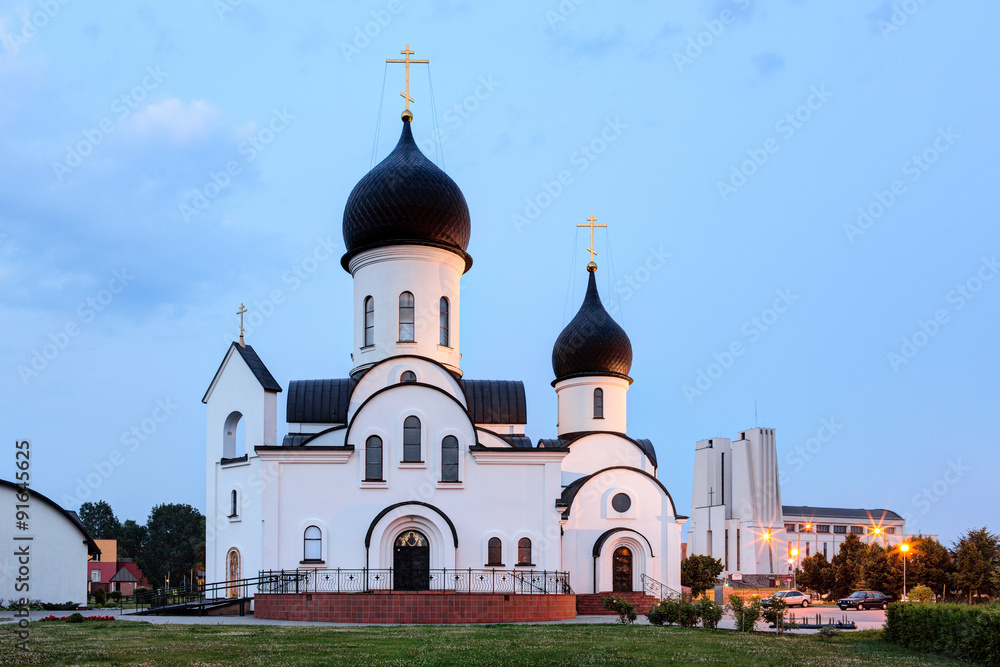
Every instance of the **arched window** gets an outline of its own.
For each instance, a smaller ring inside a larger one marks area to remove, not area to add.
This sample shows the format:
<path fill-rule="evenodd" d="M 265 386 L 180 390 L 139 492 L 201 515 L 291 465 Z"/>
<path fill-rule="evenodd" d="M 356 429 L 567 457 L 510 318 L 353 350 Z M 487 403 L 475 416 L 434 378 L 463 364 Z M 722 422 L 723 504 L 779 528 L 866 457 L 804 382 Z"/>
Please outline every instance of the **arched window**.
<path fill-rule="evenodd" d="M 409 416 L 404 420 L 403 447 L 403 462 L 421 462 L 421 427 L 419 418 L 413 416 Z"/>
<path fill-rule="evenodd" d="M 399 301 L 399 342 L 414 342 L 414 298 L 412 293 L 407 291 L 400 294 Z"/>
<path fill-rule="evenodd" d="M 322 561 L 322 534 L 320 529 L 316 526 L 309 526 L 304 533 L 304 561 Z"/>
<path fill-rule="evenodd" d="M 234 411 L 227 418 L 224 424 L 223 433 L 223 448 L 222 459 L 232 459 L 240 457 L 246 454 L 245 423 L 240 412 Z"/>
<path fill-rule="evenodd" d="M 416 374 L 412 371 L 405 371 L 401 374 L 400 381 L 402 383 L 409 383 L 416 382 Z"/>
<path fill-rule="evenodd" d="M 237 490 L 233 489 L 231 492 L 231 509 L 230 518 L 234 518 L 238 516 L 238 495 Z"/>
<path fill-rule="evenodd" d="M 371 295 L 364 299 L 364 341 L 363 345 L 366 347 L 375 345 L 374 336 L 374 299 Z"/>
<path fill-rule="evenodd" d="M 366 473 L 366 481 L 383 481 L 382 439 L 378 436 L 369 436 L 366 442 L 366 453 L 365 457 Z"/>
<path fill-rule="evenodd" d="M 531 540 L 526 537 L 521 537 L 518 542 L 518 565 L 528 565 L 532 564 Z"/>
<path fill-rule="evenodd" d="M 603 391 L 600 387 L 594 390 L 594 419 L 603 419 L 604 417 L 603 413 L 604 409 L 603 395 Z"/>
<path fill-rule="evenodd" d="M 454 436 L 448 435 L 442 441 L 442 481 L 449 482 L 455 482 L 459 481 L 459 444 L 458 439 Z"/>
<path fill-rule="evenodd" d="M 502 549 L 501 540 L 497 537 L 491 537 L 488 542 L 488 554 L 487 565 L 496 565 L 498 566 L 503 565 L 502 560 Z"/>
<path fill-rule="evenodd" d="M 445 297 L 441 297 L 440 300 L 440 345 L 445 346 L 450 346 L 449 323 L 449 300 Z"/>

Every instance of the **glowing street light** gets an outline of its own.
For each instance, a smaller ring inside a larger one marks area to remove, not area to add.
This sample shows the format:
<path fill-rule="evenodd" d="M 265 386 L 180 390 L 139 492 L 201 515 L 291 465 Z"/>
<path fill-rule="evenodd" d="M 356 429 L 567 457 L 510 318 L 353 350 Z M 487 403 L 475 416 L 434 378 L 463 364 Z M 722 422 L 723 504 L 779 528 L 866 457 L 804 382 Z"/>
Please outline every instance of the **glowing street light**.
<path fill-rule="evenodd" d="M 792 563 L 793 571 L 793 589 L 797 589 L 797 559 L 799 552 L 797 548 L 793 548 L 789 551 L 791 556 L 790 561 Z"/>
<path fill-rule="evenodd" d="M 903 580 L 903 600 L 906 600 L 906 568 L 907 554 L 909 550 L 909 545 L 904 542 L 904 543 L 900 545 L 900 550 L 903 554 L 904 567 Z"/>

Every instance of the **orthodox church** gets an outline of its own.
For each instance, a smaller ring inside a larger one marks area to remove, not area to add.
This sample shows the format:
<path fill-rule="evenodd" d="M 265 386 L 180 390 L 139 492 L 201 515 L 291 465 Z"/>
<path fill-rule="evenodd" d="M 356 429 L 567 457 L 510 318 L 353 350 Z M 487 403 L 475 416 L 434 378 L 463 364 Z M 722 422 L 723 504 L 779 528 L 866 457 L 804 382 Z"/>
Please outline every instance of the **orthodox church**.
<path fill-rule="evenodd" d="M 461 278 L 474 264 L 467 250 L 472 230 L 468 205 L 457 184 L 418 150 L 411 131 L 412 113 L 405 111 L 398 143 L 352 190 L 343 213 L 344 268 L 353 278 L 353 335 L 352 366 L 343 378 L 276 381 L 254 348 L 240 341 L 232 343 L 203 398 L 207 408 L 207 582 L 258 576 L 258 571 L 365 571 L 369 588 L 376 578 L 391 590 L 441 589 L 430 582 L 441 572 L 566 572 L 564 592 L 640 591 L 659 585 L 679 592 L 682 516 L 657 473 L 657 455 L 652 442 L 626 433 L 627 396 L 632 358 L 631 341 L 602 305 L 591 260 L 586 295 L 577 314 L 553 342 L 552 367 L 559 412 L 555 436 L 533 440 L 526 433 L 526 390 L 522 381 L 469 379 L 461 371 Z M 278 440 L 277 394 L 285 393 L 287 432 Z"/>

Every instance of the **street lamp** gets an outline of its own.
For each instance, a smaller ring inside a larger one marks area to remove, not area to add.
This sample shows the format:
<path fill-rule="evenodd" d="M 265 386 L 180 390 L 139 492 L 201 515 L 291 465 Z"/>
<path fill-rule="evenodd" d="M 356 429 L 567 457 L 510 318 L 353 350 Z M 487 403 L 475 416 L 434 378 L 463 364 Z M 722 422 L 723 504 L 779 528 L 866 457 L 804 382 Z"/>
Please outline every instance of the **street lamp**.
<path fill-rule="evenodd" d="M 791 560 L 793 568 L 793 589 L 797 589 L 797 558 L 799 552 L 797 548 L 793 548 L 789 551 L 792 557 Z"/>
<path fill-rule="evenodd" d="M 900 547 L 900 549 L 903 553 L 904 568 L 903 585 L 903 598 L 905 601 L 907 597 L 906 592 L 907 587 L 906 584 L 906 571 L 908 551 L 910 550 L 910 546 L 904 542 Z"/>

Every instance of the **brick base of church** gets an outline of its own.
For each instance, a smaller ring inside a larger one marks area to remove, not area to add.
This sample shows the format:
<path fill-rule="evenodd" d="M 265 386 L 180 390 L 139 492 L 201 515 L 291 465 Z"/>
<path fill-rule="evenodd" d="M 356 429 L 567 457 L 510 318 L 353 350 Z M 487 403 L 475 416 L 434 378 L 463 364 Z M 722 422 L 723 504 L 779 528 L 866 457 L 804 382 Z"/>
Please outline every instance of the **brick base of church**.
<path fill-rule="evenodd" d="M 260 594 L 254 596 L 254 617 L 268 619 L 371 624 L 516 623 L 574 619 L 576 615 L 576 595 L 535 595 L 463 594 L 422 591 L 419 592 Z"/>

